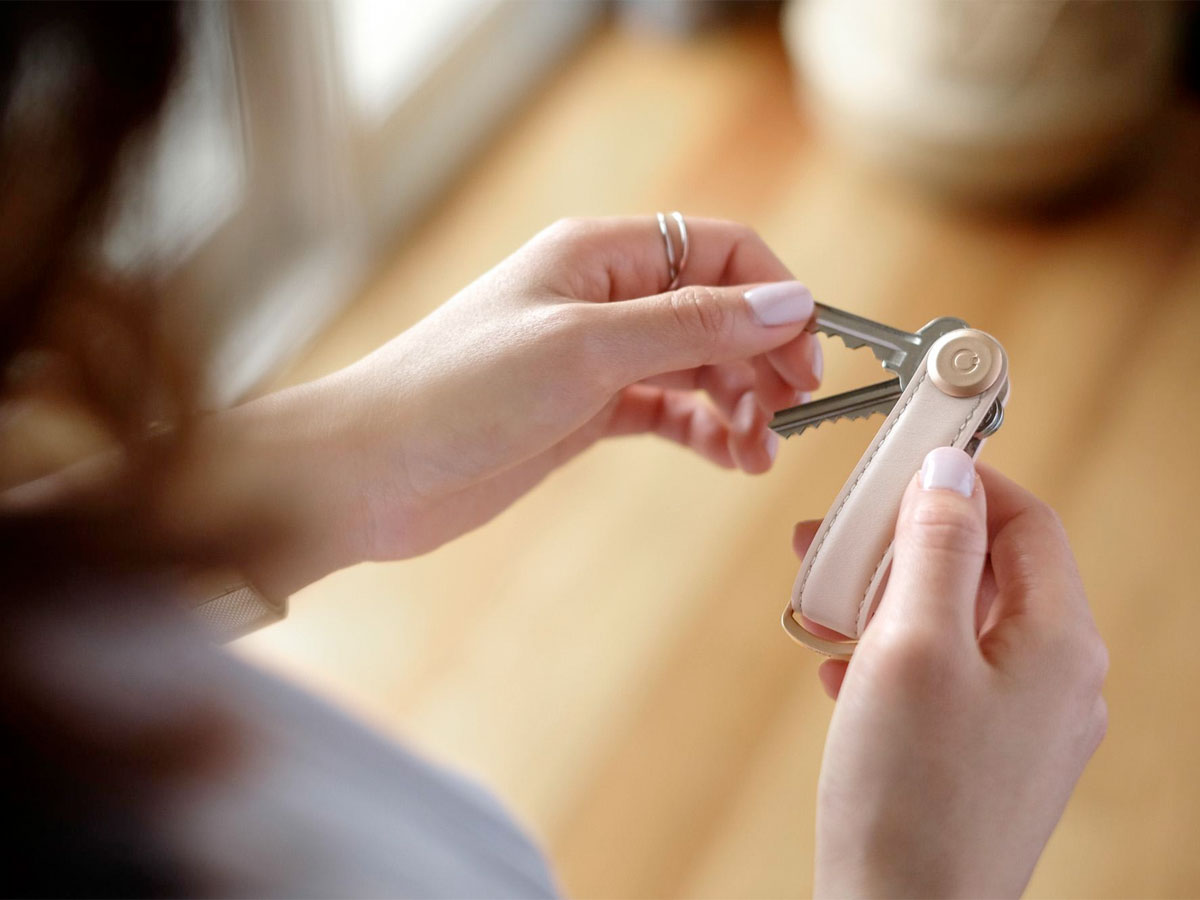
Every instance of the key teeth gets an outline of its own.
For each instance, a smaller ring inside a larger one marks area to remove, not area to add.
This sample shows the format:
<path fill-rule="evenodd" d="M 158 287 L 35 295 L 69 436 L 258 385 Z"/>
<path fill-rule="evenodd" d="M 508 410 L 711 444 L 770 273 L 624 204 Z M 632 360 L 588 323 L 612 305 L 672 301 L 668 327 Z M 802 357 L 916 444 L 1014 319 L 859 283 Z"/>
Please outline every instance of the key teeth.
<path fill-rule="evenodd" d="M 829 337 L 838 339 L 849 349 L 853 350 L 867 346 L 867 341 L 849 336 L 843 333 L 819 327 L 816 331 Z"/>
<path fill-rule="evenodd" d="M 855 410 L 820 419 L 814 422 L 807 423 L 793 430 L 789 430 L 785 436 L 788 438 L 799 435 L 810 429 L 815 429 L 826 423 L 847 420 L 867 419 L 875 415 L 888 415 L 885 411 L 877 409 L 865 409 L 863 410 Z"/>
<path fill-rule="evenodd" d="M 849 350 L 856 350 L 865 347 L 869 348 L 874 356 L 883 366 L 891 371 L 898 371 L 900 365 L 894 361 L 894 351 L 872 344 L 867 340 L 847 335 L 844 333 L 818 327 L 816 331 L 829 337 L 839 339 Z"/>

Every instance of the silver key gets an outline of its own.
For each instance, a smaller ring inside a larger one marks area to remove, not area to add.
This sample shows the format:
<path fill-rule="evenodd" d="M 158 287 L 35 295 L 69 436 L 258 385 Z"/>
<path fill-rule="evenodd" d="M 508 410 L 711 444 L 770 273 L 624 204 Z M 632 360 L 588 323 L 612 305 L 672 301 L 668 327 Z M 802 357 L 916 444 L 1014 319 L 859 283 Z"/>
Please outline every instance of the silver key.
<path fill-rule="evenodd" d="M 908 332 L 822 304 L 815 304 L 814 330 L 840 339 L 851 349 L 868 346 L 884 367 L 898 374 L 901 392 L 905 388 L 931 344 L 948 332 L 967 327 L 963 320 L 951 317 L 943 317 L 933 320 L 914 333 Z"/>
<path fill-rule="evenodd" d="M 785 437 L 802 433 L 806 429 L 830 420 L 866 418 L 877 413 L 885 415 L 889 413 L 902 392 L 898 378 L 889 380 L 813 401 L 778 412 L 770 423 L 770 427 L 779 434 Z"/>
<path fill-rule="evenodd" d="M 914 334 L 822 304 L 816 304 L 812 330 L 841 339 L 848 348 L 869 347 L 884 367 L 898 374 L 895 379 L 812 401 L 777 412 L 769 426 L 784 438 L 825 422 L 845 418 L 863 418 L 877 413 L 887 415 L 917 370 L 929 347 L 944 334 L 967 326 L 963 320 L 951 317 L 942 317 L 929 322 Z"/>

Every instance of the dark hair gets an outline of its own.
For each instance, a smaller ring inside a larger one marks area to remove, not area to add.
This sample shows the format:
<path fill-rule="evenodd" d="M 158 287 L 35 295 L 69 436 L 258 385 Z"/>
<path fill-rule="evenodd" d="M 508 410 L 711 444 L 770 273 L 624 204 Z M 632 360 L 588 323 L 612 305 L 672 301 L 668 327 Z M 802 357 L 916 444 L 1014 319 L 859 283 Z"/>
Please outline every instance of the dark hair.
<path fill-rule="evenodd" d="M 187 446 L 193 380 L 172 354 L 157 326 L 153 289 L 145 282 L 104 271 L 97 249 L 122 158 L 148 131 L 168 95 L 180 50 L 180 9 L 175 3 L 3 3 L 0 11 L 0 404 L 26 394 L 53 398 L 96 424 L 120 450 L 124 465 L 97 492 L 46 505 L 0 505 L 0 800 L 6 845 L 0 876 L 2 893 L 124 895 L 186 890 L 177 873 L 157 857 L 152 829 L 138 826 L 138 781 L 130 774 L 150 766 L 157 772 L 192 763 L 211 720 L 130 732 L 80 716 L 20 666 L 29 654 L 28 623 L 41 606 L 117 614 L 155 591 L 140 591 L 153 572 L 195 556 L 195 549 L 170 546 L 151 525 L 155 495 Z M 0 470 L 0 490 L 12 487 L 13 474 Z"/>
<path fill-rule="evenodd" d="M 191 380 L 171 355 L 157 329 L 151 289 L 101 270 L 97 248 L 122 152 L 146 132 L 167 97 L 179 52 L 179 9 L 173 4 L 12 3 L 0 5 L 0 105 L 4 130 L 0 146 L 0 371 L 4 376 L 4 400 L 23 393 L 50 396 L 88 418 L 120 445 L 128 460 L 119 489 L 114 485 L 103 501 L 32 511 L 0 509 L 0 565 L 9 584 L 65 575 L 63 563 L 118 565 L 144 550 L 145 534 L 134 534 L 138 511 L 149 507 L 155 480 L 185 437 Z M 179 426 L 150 441 L 147 425 L 164 417 Z M 60 563 L 45 567 L 47 557 Z"/>

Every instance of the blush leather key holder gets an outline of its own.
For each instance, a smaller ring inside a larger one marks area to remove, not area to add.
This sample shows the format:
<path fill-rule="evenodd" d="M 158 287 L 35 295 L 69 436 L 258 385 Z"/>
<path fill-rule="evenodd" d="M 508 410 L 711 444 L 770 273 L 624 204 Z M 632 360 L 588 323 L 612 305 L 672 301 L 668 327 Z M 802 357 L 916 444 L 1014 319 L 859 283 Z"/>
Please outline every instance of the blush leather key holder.
<path fill-rule="evenodd" d="M 780 411 L 770 426 L 785 437 L 826 421 L 886 412 L 885 421 L 839 493 L 816 534 L 798 574 L 790 601 L 782 616 L 783 627 L 792 638 L 818 652 L 836 658 L 848 658 L 875 610 L 890 568 L 894 530 L 902 495 L 928 452 L 940 446 L 954 446 L 976 456 L 985 439 L 1000 426 L 1008 393 L 1008 365 L 1004 350 L 994 338 L 955 319 L 936 319 L 914 334 L 905 332 L 818 304 L 813 329 L 843 338 L 848 346 L 868 346 L 899 378 Z M 800 617 L 846 636 L 846 640 L 835 640 L 812 633 Z"/>

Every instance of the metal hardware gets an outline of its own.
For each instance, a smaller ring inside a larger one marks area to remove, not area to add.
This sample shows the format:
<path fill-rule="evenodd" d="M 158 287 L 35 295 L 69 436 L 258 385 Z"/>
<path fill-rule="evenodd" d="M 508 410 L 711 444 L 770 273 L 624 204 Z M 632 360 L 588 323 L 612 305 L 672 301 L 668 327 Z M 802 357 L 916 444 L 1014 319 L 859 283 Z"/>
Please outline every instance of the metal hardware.
<path fill-rule="evenodd" d="M 789 437 L 827 421 L 862 418 L 877 414 L 887 415 L 933 348 L 951 348 L 946 359 L 938 363 L 938 372 L 934 371 L 935 358 L 931 356 L 929 364 L 930 377 L 941 389 L 956 396 L 969 396 L 982 392 L 993 384 L 1000 371 L 1001 352 L 989 336 L 969 329 L 963 320 L 952 317 L 937 318 L 911 333 L 822 304 L 816 304 L 811 330 L 839 338 L 849 349 L 868 347 L 885 368 L 897 374 L 897 378 L 818 399 L 777 412 L 769 426 L 782 437 Z M 997 400 L 981 428 L 980 438 L 995 432 L 1003 419 L 1002 403 Z M 971 390 L 970 394 L 953 394 L 957 390 Z M 960 332 L 952 342 L 943 339 Z"/>
<path fill-rule="evenodd" d="M 798 433 L 829 420 L 866 418 L 877 413 L 885 415 L 889 412 L 902 392 L 899 379 L 889 380 L 805 403 L 776 413 L 769 426 L 783 437 Z"/>
<path fill-rule="evenodd" d="M 970 329 L 963 329 L 944 335 L 930 348 L 926 365 L 930 380 L 944 393 L 957 397 L 972 397 L 984 392 L 994 384 L 1003 367 L 1003 354 L 995 340 L 982 332 Z"/>

